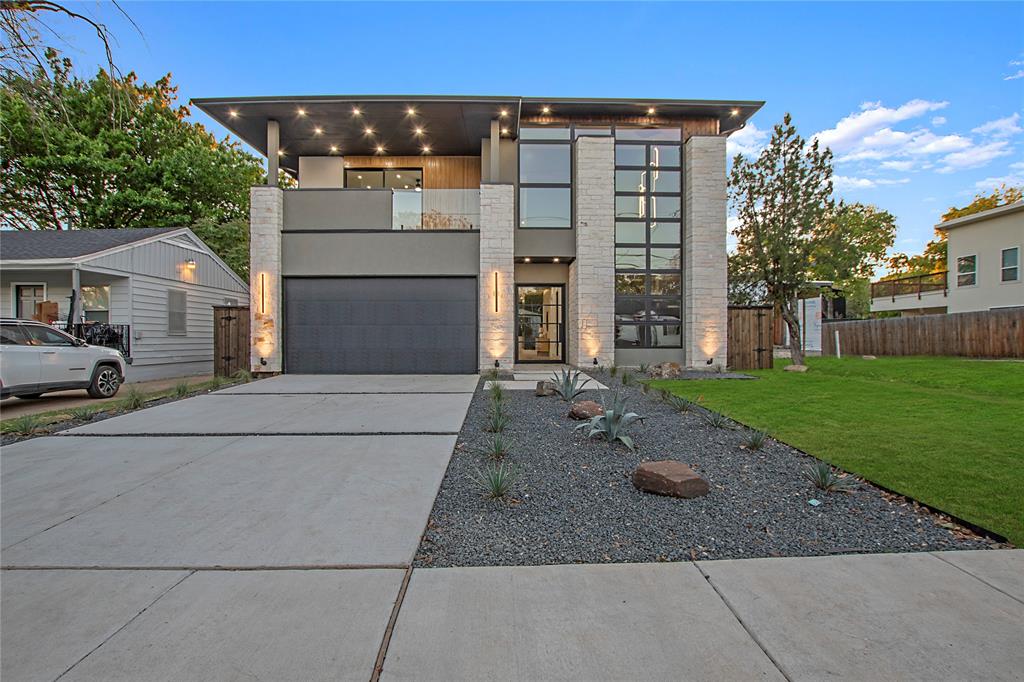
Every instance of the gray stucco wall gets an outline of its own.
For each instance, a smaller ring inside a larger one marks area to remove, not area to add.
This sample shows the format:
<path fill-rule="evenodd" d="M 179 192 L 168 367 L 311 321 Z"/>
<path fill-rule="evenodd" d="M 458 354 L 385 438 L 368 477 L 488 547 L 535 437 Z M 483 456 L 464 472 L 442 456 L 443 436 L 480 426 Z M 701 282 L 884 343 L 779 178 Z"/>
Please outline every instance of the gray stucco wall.
<path fill-rule="evenodd" d="M 282 238 L 282 276 L 462 275 L 473 276 L 479 275 L 479 233 L 475 231 L 445 232 L 419 231 L 388 231 L 382 232 L 283 233 Z"/>
<path fill-rule="evenodd" d="M 571 258 L 575 256 L 576 250 L 576 232 L 572 229 L 515 229 L 515 257 L 558 257 Z"/>
<path fill-rule="evenodd" d="M 284 190 L 284 231 L 299 230 L 350 230 L 371 229 L 392 230 L 392 194 L 391 190 L 322 189 Z"/>
<path fill-rule="evenodd" d="M 568 266 L 564 264 L 542 263 L 516 263 L 515 268 L 515 274 L 516 284 L 566 284 L 568 280 Z"/>

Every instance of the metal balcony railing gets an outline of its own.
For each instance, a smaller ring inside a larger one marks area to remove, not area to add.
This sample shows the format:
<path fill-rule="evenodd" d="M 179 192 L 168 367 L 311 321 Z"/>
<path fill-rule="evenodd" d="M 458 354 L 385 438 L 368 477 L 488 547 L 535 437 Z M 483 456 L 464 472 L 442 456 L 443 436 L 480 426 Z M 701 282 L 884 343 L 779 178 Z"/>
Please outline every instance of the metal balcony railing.
<path fill-rule="evenodd" d="M 910 276 L 875 282 L 871 284 L 871 299 L 890 297 L 894 303 L 897 296 L 916 295 L 920 301 L 923 293 L 942 291 L 943 296 L 948 296 L 948 271 L 942 271 L 928 274 Z"/>

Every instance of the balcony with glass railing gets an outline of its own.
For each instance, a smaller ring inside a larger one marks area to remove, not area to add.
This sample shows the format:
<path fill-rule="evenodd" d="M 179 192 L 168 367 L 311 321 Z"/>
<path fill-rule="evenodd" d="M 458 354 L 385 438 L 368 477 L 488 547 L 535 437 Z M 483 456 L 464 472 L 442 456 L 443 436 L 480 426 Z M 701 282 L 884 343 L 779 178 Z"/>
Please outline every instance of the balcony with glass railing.
<path fill-rule="evenodd" d="M 287 189 L 284 198 L 284 231 L 353 230 L 440 231 L 480 229 L 480 189 L 409 189 L 367 188 L 321 189 Z"/>

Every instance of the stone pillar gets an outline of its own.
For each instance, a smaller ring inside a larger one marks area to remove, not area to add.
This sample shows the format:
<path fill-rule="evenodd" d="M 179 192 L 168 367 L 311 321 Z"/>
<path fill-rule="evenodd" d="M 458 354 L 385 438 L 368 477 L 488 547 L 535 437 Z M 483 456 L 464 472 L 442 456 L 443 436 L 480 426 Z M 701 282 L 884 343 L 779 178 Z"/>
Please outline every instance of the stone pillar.
<path fill-rule="evenodd" d="M 515 326 L 514 247 L 514 222 L 515 210 L 513 185 L 483 184 L 480 189 L 480 252 L 479 307 L 479 365 L 482 372 L 493 369 L 497 359 L 501 369 L 511 370 L 514 362 Z"/>
<path fill-rule="evenodd" d="M 714 136 L 693 136 L 684 144 L 683 299 L 685 365 L 697 369 L 711 369 L 714 365 L 726 365 L 727 307 L 727 255 L 726 244 L 727 226 L 726 138 Z"/>
<path fill-rule="evenodd" d="M 576 142 L 574 166 L 576 258 L 569 268 L 568 300 L 568 362 L 581 367 L 592 366 L 595 357 L 600 365 L 608 366 L 614 363 L 614 147 L 614 140 L 609 137 L 581 137 Z"/>
<path fill-rule="evenodd" d="M 282 320 L 281 235 L 283 224 L 283 192 L 279 187 L 265 186 L 255 186 L 251 188 L 250 229 L 250 280 L 251 368 L 254 373 L 280 373 L 282 369 Z"/>

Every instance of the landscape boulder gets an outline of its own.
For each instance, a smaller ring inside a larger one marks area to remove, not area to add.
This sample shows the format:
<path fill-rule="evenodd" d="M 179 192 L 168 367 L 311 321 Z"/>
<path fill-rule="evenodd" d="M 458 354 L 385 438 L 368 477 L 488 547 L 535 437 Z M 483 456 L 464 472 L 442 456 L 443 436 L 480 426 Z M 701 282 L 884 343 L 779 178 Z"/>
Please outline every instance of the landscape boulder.
<path fill-rule="evenodd" d="M 596 416 L 603 415 L 604 413 L 603 407 L 597 402 L 590 400 L 573 403 L 569 412 L 568 416 L 573 419 L 578 420 L 588 420 Z"/>
<path fill-rule="evenodd" d="M 555 391 L 555 386 L 553 383 L 542 380 L 537 382 L 535 391 L 535 395 L 541 397 L 553 395 Z"/>
<path fill-rule="evenodd" d="M 864 360 L 876 360 L 877 358 L 876 356 L 872 355 L 863 355 L 862 358 Z"/>
<path fill-rule="evenodd" d="M 651 367 L 649 371 L 649 375 L 654 378 L 668 379 L 677 378 L 682 374 L 683 368 L 678 362 L 662 362 Z"/>
<path fill-rule="evenodd" d="M 804 365 L 795 365 L 791 364 L 784 367 L 784 370 L 790 372 L 805 372 L 809 369 Z"/>
<path fill-rule="evenodd" d="M 642 491 L 657 494 L 689 499 L 705 495 L 709 492 L 709 484 L 697 474 L 687 465 L 674 460 L 642 462 L 636 469 L 633 476 L 633 486 Z"/>

